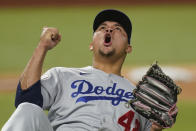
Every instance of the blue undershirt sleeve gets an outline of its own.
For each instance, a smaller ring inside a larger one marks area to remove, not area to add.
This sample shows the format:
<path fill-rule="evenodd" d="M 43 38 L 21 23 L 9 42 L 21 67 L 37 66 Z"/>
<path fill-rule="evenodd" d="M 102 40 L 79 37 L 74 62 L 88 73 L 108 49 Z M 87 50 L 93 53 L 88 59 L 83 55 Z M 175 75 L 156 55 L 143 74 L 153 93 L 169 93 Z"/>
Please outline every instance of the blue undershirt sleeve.
<path fill-rule="evenodd" d="M 15 107 L 17 108 L 19 104 L 24 103 L 22 102 L 27 102 L 35 104 L 41 107 L 42 109 L 43 103 L 43 97 L 41 93 L 41 83 L 39 79 L 37 82 L 30 87 L 28 89 L 24 90 L 21 89 L 21 85 L 20 81 L 19 81 L 16 92 L 15 103 Z"/>

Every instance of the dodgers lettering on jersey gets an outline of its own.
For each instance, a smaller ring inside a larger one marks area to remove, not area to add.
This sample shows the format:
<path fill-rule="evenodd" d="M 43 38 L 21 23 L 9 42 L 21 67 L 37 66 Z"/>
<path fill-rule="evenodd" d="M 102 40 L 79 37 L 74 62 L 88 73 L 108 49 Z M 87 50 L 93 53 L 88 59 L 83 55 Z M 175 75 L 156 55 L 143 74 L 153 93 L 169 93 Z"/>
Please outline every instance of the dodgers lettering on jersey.
<path fill-rule="evenodd" d="M 82 130 L 80 131 L 89 130 L 96 130 L 106 129 L 114 131 L 134 131 L 143 130 L 147 131 L 149 129 L 149 122 L 144 118 L 139 115 L 133 110 L 125 106 L 126 102 L 133 98 L 133 94 L 132 92 L 135 87 L 127 80 L 119 76 L 112 74 L 108 74 L 92 67 L 76 68 L 66 68 L 58 67 L 50 70 L 44 75 L 43 75 L 41 80 L 42 84 L 43 106 L 44 109 L 49 109 L 48 117 L 54 130 Z"/>
<path fill-rule="evenodd" d="M 118 84 L 117 83 L 113 83 L 113 85 L 105 88 L 99 85 L 95 86 L 90 82 L 85 80 L 76 80 L 71 84 L 71 88 L 77 90 L 70 95 L 74 98 L 77 98 L 76 103 L 79 102 L 84 102 L 86 103 L 90 101 L 99 100 L 107 100 L 112 102 L 110 103 L 114 106 L 115 106 L 119 105 L 120 102 L 126 102 L 134 97 L 132 92 L 127 92 L 123 89 L 119 88 L 117 88 Z"/>

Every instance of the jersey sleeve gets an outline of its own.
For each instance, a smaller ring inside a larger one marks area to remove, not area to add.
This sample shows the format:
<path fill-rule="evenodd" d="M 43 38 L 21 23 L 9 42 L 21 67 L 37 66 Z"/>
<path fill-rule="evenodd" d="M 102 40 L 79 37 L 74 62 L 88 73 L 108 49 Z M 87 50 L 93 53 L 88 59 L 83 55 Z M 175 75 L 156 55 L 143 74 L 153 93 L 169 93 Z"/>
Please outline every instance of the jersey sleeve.
<path fill-rule="evenodd" d="M 53 68 L 49 70 L 41 76 L 41 91 L 43 98 L 43 109 L 47 110 L 50 109 L 50 108 L 55 101 L 55 95 L 56 97 L 60 89 L 59 82 L 60 84 L 59 79 L 59 77 L 57 72 L 55 68 Z"/>
<path fill-rule="evenodd" d="M 142 124 L 144 124 L 143 127 L 142 131 L 150 131 L 151 130 L 152 122 L 149 120 L 143 117 L 144 118 L 142 118 L 144 123 Z"/>

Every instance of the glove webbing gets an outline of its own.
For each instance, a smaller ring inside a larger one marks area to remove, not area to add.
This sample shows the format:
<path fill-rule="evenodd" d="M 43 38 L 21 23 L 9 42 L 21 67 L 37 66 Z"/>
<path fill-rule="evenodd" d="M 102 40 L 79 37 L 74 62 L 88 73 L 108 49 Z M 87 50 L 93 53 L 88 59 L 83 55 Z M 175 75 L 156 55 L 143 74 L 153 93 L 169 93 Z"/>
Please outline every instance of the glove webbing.
<path fill-rule="evenodd" d="M 163 83 L 168 87 L 171 89 L 173 89 L 175 93 L 180 94 L 181 92 L 181 88 L 176 85 L 170 77 L 163 73 L 163 72 L 159 66 L 156 64 L 158 63 L 154 64 L 153 64 L 151 68 L 147 71 L 146 76 L 150 76 L 158 80 Z M 145 81 L 145 79 L 143 76 L 143 80 Z"/>

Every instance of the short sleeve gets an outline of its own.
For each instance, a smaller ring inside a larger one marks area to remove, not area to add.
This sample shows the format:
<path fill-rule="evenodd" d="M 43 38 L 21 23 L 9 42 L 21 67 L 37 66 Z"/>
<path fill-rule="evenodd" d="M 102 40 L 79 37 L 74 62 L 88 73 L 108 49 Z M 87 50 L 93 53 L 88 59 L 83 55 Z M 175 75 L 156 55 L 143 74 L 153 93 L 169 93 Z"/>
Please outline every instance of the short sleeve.
<path fill-rule="evenodd" d="M 58 74 L 55 68 L 53 68 L 49 70 L 41 76 L 41 91 L 43 98 L 43 109 L 47 110 L 50 109 L 50 108 L 55 101 L 55 96 L 58 94 L 59 90 L 59 82 L 60 84 Z"/>

